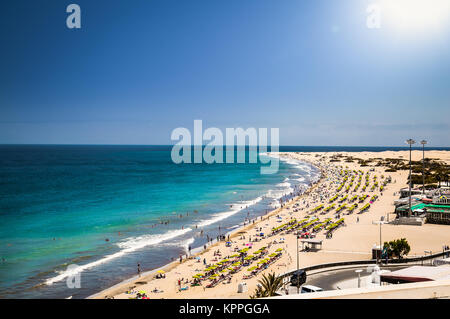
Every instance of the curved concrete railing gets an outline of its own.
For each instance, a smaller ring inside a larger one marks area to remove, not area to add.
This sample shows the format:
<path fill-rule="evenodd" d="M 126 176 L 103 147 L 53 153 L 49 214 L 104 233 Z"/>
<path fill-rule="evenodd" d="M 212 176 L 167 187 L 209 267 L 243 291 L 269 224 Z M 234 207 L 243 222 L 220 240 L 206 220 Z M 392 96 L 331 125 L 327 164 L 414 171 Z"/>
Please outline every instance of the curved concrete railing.
<path fill-rule="evenodd" d="M 306 272 L 313 270 L 323 269 L 330 268 L 358 265 L 363 265 L 374 264 L 378 261 L 375 259 L 369 259 L 371 260 L 366 260 L 350 261 L 340 262 L 321 264 L 301 268 Z M 436 258 L 438 257 L 447 256 L 447 258 L 450 254 L 450 251 L 442 252 L 425 256 L 410 258 L 394 259 L 382 260 L 382 265 L 387 265 L 391 264 L 399 265 L 411 263 L 415 263 Z M 296 269 L 285 273 L 279 276 L 284 278 L 292 275 L 296 270 Z"/>

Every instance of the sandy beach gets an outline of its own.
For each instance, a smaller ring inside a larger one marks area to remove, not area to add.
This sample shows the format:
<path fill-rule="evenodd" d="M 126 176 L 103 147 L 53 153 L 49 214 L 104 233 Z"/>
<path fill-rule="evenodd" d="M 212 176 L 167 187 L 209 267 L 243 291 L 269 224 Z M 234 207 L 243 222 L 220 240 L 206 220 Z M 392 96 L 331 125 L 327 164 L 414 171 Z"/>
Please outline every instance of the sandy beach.
<path fill-rule="evenodd" d="M 311 252 L 299 252 L 300 267 L 324 263 L 352 260 L 371 259 L 371 248 L 379 244 L 380 226 L 374 223 L 382 217 L 389 220 L 395 218 L 393 201 L 397 199 L 399 190 L 407 185 L 408 170 L 386 172 L 386 167 L 370 163 L 366 166 L 361 166 L 357 160 L 350 162 L 343 160 L 347 156 L 364 160 L 375 159 L 409 159 L 409 151 L 386 151 L 384 152 L 372 152 L 280 153 L 281 156 L 312 163 L 322 170 L 322 178 L 302 195 L 297 197 L 279 208 L 263 216 L 246 226 L 233 232 L 230 237 L 231 247 L 226 247 L 226 241 L 221 241 L 208 246 L 206 250 L 194 254 L 188 259 L 181 262 L 177 260 L 163 267 L 165 278 L 155 279 L 155 271 L 145 274 L 138 278 L 134 278 L 98 293 L 93 298 L 113 297 L 117 299 L 135 298 L 135 294 L 125 293 L 129 291 L 146 291 L 150 299 L 160 298 L 249 298 L 254 292 L 258 281 L 263 274 L 272 273 L 280 274 L 296 269 L 296 237 L 294 232 L 287 234 L 283 232 L 273 236 L 268 236 L 273 228 L 287 222 L 293 218 L 300 220 L 312 215 L 316 216 L 322 221 L 328 218 L 337 220 L 335 208 L 325 214 L 313 213 L 312 209 L 320 205 L 328 206 L 330 198 L 338 193 L 349 197 L 366 194 L 370 196 L 379 195 L 366 212 L 357 215 L 358 210 L 370 199 L 365 200 L 352 214 L 342 213 L 339 217 L 345 219 L 345 225 L 333 232 L 332 238 L 326 238 L 325 231 L 320 231 L 315 238 L 323 240 L 322 250 Z M 232 275 L 230 282 L 225 281 L 212 288 L 205 288 L 211 280 L 203 280 L 200 286 L 191 286 L 190 282 L 194 276 L 205 269 L 204 260 L 209 266 L 235 254 L 244 247 L 251 247 L 249 253 L 266 246 L 269 254 L 281 249 L 283 255 L 272 264 L 252 278 L 243 280 L 244 276 L 249 274 L 248 267 L 255 266 L 256 262 Z M 405 237 L 411 246 L 410 256 L 422 256 L 426 250 L 436 252 L 441 251 L 444 244 L 449 245 L 448 226 L 431 224 L 420 226 L 404 226 L 386 224 L 382 225 L 382 242 Z M 364 192 L 361 187 L 356 191 L 351 187 L 349 193 L 337 192 L 343 177 L 340 173 L 344 170 L 362 172 L 363 180 L 368 171 L 370 175 L 370 186 L 374 185 L 373 176 L 380 182 L 390 177 L 392 182 L 387 184 L 381 192 L 379 187 L 371 191 L 369 186 Z M 426 151 L 426 157 L 450 163 L 450 151 Z M 238 283 L 247 282 L 248 291 L 238 294 Z M 412 151 L 412 161 L 422 160 L 422 151 Z M 220 251 L 220 256 L 215 256 L 216 251 Z M 180 291 L 180 286 L 189 288 Z M 345 199 L 343 204 L 351 205 Z M 264 237 L 256 236 L 262 232 Z M 342 204 L 336 201 L 336 207 Z M 156 289 L 161 292 L 151 292 Z"/>

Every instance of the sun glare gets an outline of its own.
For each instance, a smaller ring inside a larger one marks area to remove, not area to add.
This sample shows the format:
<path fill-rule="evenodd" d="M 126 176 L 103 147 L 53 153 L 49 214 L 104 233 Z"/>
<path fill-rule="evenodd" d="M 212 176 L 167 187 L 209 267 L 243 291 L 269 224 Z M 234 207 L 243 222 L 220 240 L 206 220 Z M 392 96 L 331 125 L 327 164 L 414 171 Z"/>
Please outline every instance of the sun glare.
<path fill-rule="evenodd" d="M 445 28 L 448 28 L 448 24 L 450 19 L 450 0 L 382 0 L 381 5 L 383 23 L 394 26 L 402 31 L 414 30 L 415 31 L 441 31 Z"/>

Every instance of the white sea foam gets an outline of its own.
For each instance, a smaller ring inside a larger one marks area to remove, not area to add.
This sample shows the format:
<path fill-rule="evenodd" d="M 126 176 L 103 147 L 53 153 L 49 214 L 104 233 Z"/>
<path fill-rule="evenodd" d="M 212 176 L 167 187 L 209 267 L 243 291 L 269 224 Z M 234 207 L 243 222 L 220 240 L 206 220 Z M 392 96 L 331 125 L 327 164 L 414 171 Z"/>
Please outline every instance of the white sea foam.
<path fill-rule="evenodd" d="M 164 234 L 146 235 L 136 237 L 132 237 L 125 240 L 117 244 L 117 245 L 121 250 L 113 254 L 104 257 L 96 261 L 59 273 L 59 275 L 52 278 L 46 280 L 45 283 L 47 285 L 51 285 L 56 282 L 63 280 L 70 276 L 74 276 L 86 270 L 108 262 L 112 260 L 123 256 L 127 254 L 143 248 L 147 246 L 156 245 L 160 243 L 177 237 L 185 234 L 193 230 L 190 228 L 186 228 L 181 230 L 171 230 Z"/>
<path fill-rule="evenodd" d="M 263 197 L 256 197 L 258 198 L 248 201 L 242 201 L 235 204 L 231 205 L 232 210 L 226 212 L 222 212 L 217 214 L 211 215 L 214 216 L 210 219 L 204 220 L 197 224 L 198 227 L 204 227 L 216 223 L 229 217 L 243 210 L 248 207 L 253 205 L 261 201 Z"/>
<path fill-rule="evenodd" d="M 185 252 L 188 253 L 189 251 L 189 246 L 193 244 L 195 240 L 194 237 L 192 237 L 187 240 L 183 241 L 182 246 L 183 247 Z"/>

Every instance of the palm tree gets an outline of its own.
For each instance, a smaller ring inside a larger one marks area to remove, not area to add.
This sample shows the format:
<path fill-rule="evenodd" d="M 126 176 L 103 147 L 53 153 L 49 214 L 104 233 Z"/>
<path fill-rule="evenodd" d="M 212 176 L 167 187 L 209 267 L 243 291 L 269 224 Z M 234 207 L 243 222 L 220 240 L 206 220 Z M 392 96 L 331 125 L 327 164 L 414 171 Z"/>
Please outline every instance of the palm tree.
<path fill-rule="evenodd" d="M 276 292 L 283 287 L 283 278 L 280 276 L 276 276 L 275 273 L 266 276 L 264 273 L 261 280 L 257 280 L 260 285 L 255 291 L 255 294 L 251 297 L 253 298 L 257 298 L 275 296 L 277 295 Z"/>

